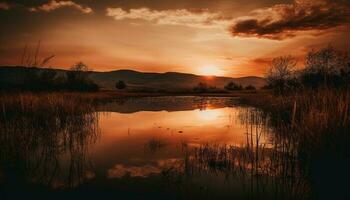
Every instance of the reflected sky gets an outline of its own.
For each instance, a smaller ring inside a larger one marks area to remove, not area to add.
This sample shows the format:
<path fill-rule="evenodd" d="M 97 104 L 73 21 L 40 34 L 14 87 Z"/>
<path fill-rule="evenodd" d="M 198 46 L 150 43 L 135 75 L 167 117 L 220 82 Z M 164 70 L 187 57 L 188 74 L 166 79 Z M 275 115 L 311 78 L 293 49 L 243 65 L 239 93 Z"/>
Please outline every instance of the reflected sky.
<path fill-rule="evenodd" d="M 109 178 L 119 178 L 128 175 L 138 177 L 144 177 L 154 173 L 160 173 L 165 161 L 173 162 L 183 158 L 182 146 L 196 147 L 206 144 L 223 144 L 241 147 L 246 146 L 247 141 L 246 126 L 239 119 L 240 107 L 229 108 L 210 108 L 203 110 L 176 111 L 172 112 L 164 111 L 142 111 L 128 114 L 113 112 L 101 112 L 99 121 L 101 133 L 100 141 L 94 146 L 93 153 L 93 159 L 99 167 L 101 175 L 104 173 Z M 267 142 L 268 138 L 262 138 L 261 142 Z"/>
<path fill-rule="evenodd" d="M 13 198 L 13 191 L 18 189 L 17 185 L 24 184 L 24 189 L 35 187 L 30 192 L 37 195 L 43 185 L 48 188 L 47 194 L 58 192 L 69 196 L 73 193 L 89 197 L 92 193 L 99 196 L 107 194 L 106 190 L 118 196 L 138 199 L 147 195 L 153 199 L 166 199 L 163 195 L 180 199 L 197 199 L 203 195 L 211 199 L 227 199 L 260 196 L 277 199 L 281 199 L 298 189 L 298 194 L 304 194 L 305 189 L 304 185 L 290 183 L 300 171 L 295 166 L 294 151 L 283 147 L 283 140 L 279 146 L 274 142 L 278 142 L 267 123 L 268 119 L 257 109 L 250 107 L 237 106 L 232 98 L 199 97 L 156 97 L 151 98 L 138 98 L 109 103 L 100 107 L 97 113 L 92 113 L 92 124 L 81 121 L 62 130 L 42 130 L 41 134 L 35 131 L 35 136 L 31 134 L 35 130 L 19 131 L 9 130 L 0 141 L 7 152 L 2 154 L 0 165 L 0 183 L 4 183 L 5 188 L 0 188 L 0 200 L 2 191 Z"/>

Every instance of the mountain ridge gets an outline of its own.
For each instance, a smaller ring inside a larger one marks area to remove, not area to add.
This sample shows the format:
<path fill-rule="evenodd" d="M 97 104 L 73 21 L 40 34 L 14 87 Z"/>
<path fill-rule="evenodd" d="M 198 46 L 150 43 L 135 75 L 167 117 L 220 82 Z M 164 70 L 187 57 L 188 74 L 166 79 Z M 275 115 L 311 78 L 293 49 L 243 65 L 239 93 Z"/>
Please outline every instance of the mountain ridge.
<path fill-rule="evenodd" d="M 125 81 L 129 88 L 148 89 L 157 89 L 155 90 L 163 89 L 176 90 L 191 89 L 200 83 L 205 83 L 209 86 L 220 88 L 224 88 L 226 84 L 232 81 L 243 86 L 252 85 L 258 89 L 266 84 L 266 79 L 256 76 L 249 76 L 236 78 L 221 76 L 205 76 L 188 73 L 174 72 L 144 72 L 128 69 L 121 69 L 119 70 L 115 70 L 103 72 L 99 71 L 89 71 L 89 77 L 103 89 L 114 90 L 115 83 L 120 80 Z M 0 66 L 0 80 L 14 81 L 18 80 L 20 74 L 32 70 L 37 71 L 52 70 L 56 71 L 59 76 L 65 76 L 65 74 L 68 70 L 63 69 L 51 68 L 24 67 L 20 66 Z"/>

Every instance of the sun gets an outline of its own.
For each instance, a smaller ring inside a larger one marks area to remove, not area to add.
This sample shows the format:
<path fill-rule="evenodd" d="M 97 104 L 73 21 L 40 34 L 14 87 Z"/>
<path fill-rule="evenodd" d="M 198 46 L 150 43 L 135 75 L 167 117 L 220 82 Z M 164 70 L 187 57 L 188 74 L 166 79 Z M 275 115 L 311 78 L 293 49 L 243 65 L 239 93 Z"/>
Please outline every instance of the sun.
<path fill-rule="evenodd" d="M 200 67 L 199 66 L 198 71 L 200 75 L 211 76 L 219 76 L 223 74 L 222 70 L 220 68 L 213 66 L 202 66 L 204 67 Z"/>

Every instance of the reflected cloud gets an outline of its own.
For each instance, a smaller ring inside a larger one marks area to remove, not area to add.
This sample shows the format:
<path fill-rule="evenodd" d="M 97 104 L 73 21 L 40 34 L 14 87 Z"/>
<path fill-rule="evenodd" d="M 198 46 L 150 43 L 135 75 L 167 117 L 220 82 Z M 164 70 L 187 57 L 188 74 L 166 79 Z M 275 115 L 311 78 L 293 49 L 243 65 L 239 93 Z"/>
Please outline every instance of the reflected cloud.
<path fill-rule="evenodd" d="M 107 177 L 110 178 L 121 178 L 124 176 L 128 175 L 132 177 L 141 177 L 145 178 L 153 174 L 157 174 L 161 173 L 161 169 L 159 167 L 151 166 L 153 165 L 137 166 L 126 166 L 119 164 L 117 165 L 115 165 L 114 168 L 108 170 Z"/>
<path fill-rule="evenodd" d="M 175 165 L 183 160 L 177 159 L 173 158 L 175 159 L 165 159 L 157 160 L 152 162 L 148 161 L 149 164 L 138 166 L 128 166 L 121 164 L 117 164 L 112 168 L 107 171 L 107 178 L 121 178 L 125 176 L 146 178 L 152 175 L 158 174 L 162 173 L 163 170 Z"/>

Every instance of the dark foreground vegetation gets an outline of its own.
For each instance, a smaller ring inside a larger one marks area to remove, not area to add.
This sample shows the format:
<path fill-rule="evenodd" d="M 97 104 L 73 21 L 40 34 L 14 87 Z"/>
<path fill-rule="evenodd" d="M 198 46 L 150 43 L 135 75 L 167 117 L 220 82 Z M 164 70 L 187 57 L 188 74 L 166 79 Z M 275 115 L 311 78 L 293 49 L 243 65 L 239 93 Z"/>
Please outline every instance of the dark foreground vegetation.
<path fill-rule="evenodd" d="M 337 51 L 331 47 L 328 47 L 317 51 L 312 51 L 307 55 L 305 63 L 305 68 L 301 71 L 294 70 L 296 62 L 291 56 L 280 57 L 273 60 L 270 70 L 267 76 L 269 83 L 268 87 L 272 89 L 273 94 L 259 96 L 259 98 L 243 98 L 244 103 L 260 108 L 270 119 L 270 123 L 275 130 L 277 137 L 287 144 L 286 148 L 292 149 L 295 153 L 298 165 L 314 190 L 317 199 L 338 198 L 350 198 L 345 186 L 350 177 L 349 171 L 347 170 L 350 166 L 350 150 L 348 146 L 350 139 L 350 62 L 349 57 L 345 53 Z"/>
<path fill-rule="evenodd" d="M 89 71 L 88 66 L 81 62 L 78 62 L 70 68 L 70 70 L 64 72 L 60 72 L 53 70 L 49 68 L 27 67 L 21 68 L 16 77 L 19 77 L 15 80 L 9 81 L 4 81 L 0 80 L 0 91 L 9 92 L 27 91 L 36 92 L 70 91 L 87 92 L 99 91 L 99 86 L 92 81 L 89 77 Z"/>
<path fill-rule="evenodd" d="M 1 148 L 0 155 L 0 169 L 1 173 L 0 180 L 1 187 L 0 192 L 0 199 L 11 199 L 34 198 L 33 194 L 36 193 L 36 199 L 45 199 L 50 198 L 44 196 L 46 191 L 50 191 L 49 185 L 55 188 L 61 185 L 66 185 L 72 187 L 86 180 L 86 176 L 81 176 L 80 172 L 88 170 L 91 168 L 87 158 L 88 145 L 95 142 L 98 136 L 97 115 L 94 111 L 94 105 L 91 97 L 80 94 L 65 93 L 39 94 L 25 93 L 23 94 L 17 94 L 1 95 L 0 100 L 0 144 Z"/>

